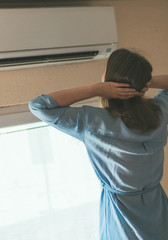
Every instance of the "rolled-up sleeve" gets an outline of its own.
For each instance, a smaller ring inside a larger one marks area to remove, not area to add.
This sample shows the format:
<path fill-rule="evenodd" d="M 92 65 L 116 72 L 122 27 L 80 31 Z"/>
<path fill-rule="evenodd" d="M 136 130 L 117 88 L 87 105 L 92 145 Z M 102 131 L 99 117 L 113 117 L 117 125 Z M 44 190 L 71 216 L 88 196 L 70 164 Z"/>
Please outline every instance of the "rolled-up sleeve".
<path fill-rule="evenodd" d="M 30 101 L 28 104 L 30 111 L 38 118 L 42 121 L 57 129 L 70 135 L 82 141 L 83 141 L 83 134 L 85 127 L 85 107 L 69 107 L 71 106 L 64 107 L 60 107 L 56 101 L 51 97 L 47 95 L 42 95 Z"/>

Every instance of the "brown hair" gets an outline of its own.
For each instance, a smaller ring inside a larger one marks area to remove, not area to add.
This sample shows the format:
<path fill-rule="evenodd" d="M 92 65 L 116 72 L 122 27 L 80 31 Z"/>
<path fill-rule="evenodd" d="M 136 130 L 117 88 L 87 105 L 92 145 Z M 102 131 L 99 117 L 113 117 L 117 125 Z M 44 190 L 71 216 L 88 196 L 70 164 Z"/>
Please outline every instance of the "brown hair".
<path fill-rule="evenodd" d="M 159 127 L 161 122 L 161 111 L 159 106 L 151 99 L 146 99 L 143 97 L 137 96 L 126 100 L 116 99 L 109 99 L 101 98 L 101 102 L 102 106 L 110 112 L 114 116 L 119 117 L 123 120 L 127 127 L 139 130 L 143 132 L 153 130 Z M 152 67 L 150 63 L 142 56 L 136 53 L 130 51 L 126 49 L 120 49 L 113 52 L 109 58 L 107 64 L 106 72 L 105 77 L 105 82 L 111 82 L 126 83 L 130 84 L 130 87 L 135 89 L 140 92 L 151 79 Z"/>

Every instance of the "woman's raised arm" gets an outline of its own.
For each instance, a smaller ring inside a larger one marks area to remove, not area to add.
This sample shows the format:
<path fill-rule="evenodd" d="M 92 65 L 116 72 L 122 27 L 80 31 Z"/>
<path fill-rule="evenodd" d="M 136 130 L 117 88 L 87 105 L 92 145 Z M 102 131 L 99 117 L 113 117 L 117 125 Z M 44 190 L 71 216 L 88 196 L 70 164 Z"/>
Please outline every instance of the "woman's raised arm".
<path fill-rule="evenodd" d="M 147 85 L 149 88 L 166 89 L 168 89 L 168 75 L 156 75 L 158 76 L 153 76 L 151 80 Z"/>
<path fill-rule="evenodd" d="M 77 88 L 63 90 L 54 92 L 47 94 L 48 95 L 55 99 L 61 108 L 62 107 L 67 106 L 80 101 L 91 98 L 99 96 L 99 97 L 112 98 L 128 99 L 135 96 L 140 96 L 144 94 L 144 92 L 138 93 L 135 89 L 131 88 L 130 89 L 128 84 L 117 83 L 111 82 L 103 82 L 105 83 L 100 83 L 94 84 L 90 86 L 79 87 Z"/>

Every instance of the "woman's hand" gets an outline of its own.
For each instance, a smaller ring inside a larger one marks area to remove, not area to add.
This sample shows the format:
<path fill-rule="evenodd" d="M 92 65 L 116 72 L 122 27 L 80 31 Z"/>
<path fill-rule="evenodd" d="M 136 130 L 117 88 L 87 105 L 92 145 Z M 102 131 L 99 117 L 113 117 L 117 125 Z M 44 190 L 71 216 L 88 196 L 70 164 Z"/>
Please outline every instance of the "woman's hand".
<path fill-rule="evenodd" d="M 145 88 L 141 90 L 141 92 L 136 91 L 136 89 L 132 88 L 131 89 L 129 84 L 120 83 L 110 82 L 102 82 L 104 83 L 99 83 L 95 85 L 97 89 L 97 95 L 106 98 L 113 98 L 124 99 L 128 99 L 137 96 L 143 96 L 148 89 L 149 88 Z"/>

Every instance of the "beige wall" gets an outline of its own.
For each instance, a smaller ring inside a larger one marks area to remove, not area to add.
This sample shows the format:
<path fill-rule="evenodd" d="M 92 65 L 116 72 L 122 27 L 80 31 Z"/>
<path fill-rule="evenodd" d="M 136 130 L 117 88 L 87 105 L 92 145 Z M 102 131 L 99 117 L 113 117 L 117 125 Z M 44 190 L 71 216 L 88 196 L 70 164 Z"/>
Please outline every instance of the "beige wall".
<path fill-rule="evenodd" d="M 138 50 L 151 61 L 154 69 L 154 74 L 168 74 L 168 26 L 168 0 L 122 0 L 120 1 L 98 1 L 99 4 L 112 4 L 115 8 L 118 29 L 119 41 L 119 47 L 134 48 Z M 0 72 L 0 106 L 14 105 L 19 104 L 24 104 L 38 95 L 59 89 L 73 87 L 100 81 L 103 70 L 105 65 L 105 61 L 99 61 L 95 62 L 72 64 L 40 68 L 36 68 L 10 71 L 4 71 Z M 166 172 L 168 171 L 168 165 L 167 161 L 168 157 L 168 147 L 166 147 L 166 156 L 164 177 L 162 183 L 168 195 L 168 186 L 165 185 L 168 180 L 166 176 Z M 157 92 L 151 89 L 148 95 L 152 96 Z"/>

